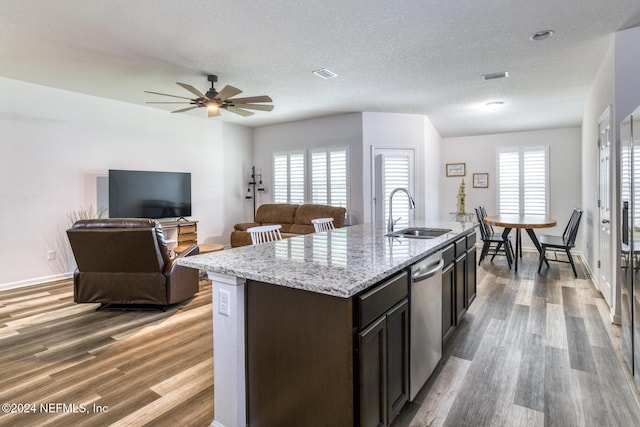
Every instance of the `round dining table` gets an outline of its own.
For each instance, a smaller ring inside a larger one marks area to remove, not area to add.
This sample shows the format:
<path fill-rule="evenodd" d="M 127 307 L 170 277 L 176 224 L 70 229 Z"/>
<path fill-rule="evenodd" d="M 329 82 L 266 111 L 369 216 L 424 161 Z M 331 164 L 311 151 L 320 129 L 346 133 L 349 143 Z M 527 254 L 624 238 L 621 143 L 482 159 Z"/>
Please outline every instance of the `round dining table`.
<path fill-rule="evenodd" d="M 502 235 L 505 240 L 508 239 L 508 236 L 512 229 L 516 228 L 516 244 L 514 266 L 516 273 L 518 269 L 518 258 L 522 256 L 521 231 L 524 228 L 540 254 L 542 250 L 540 245 L 533 229 L 554 227 L 557 223 L 555 219 L 547 216 L 520 215 L 508 214 L 502 214 L 494 216 L 488 216 L 484 218 L 484 223 L 492 226 L 505 227 Z"/>

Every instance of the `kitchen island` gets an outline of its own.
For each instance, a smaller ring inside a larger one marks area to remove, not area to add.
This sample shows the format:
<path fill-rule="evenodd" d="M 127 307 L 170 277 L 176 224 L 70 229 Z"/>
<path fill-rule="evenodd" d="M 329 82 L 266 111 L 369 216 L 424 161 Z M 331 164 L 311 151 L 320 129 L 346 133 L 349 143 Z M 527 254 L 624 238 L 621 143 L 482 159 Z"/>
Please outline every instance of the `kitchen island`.
<path fill-rule="evenodd" d="M 179 264 L 208 271 L 213 284 L 214 378 L 215 419 L 212 425 L 220 427 L 274 425 L 360 425 L 365 409 L 361 403 L 363 385 L 373 377 L 362 369 L 363 333 L 358 330 L 365 310 L 358 305 L 360 296 L 381 284 L 390 284 L 377 294 L 405 299 L 386 310 L 390 344 L 394 327 L 401 331 L 397 338 L 399 344 L 407 348 L 407 296 L 408 290 L 407 267 L 444 249 L 474 232 L 472 224 L 456 222 L 430 222 L 411 224 L 417 226 L 450 229 L 448 233 L 432 239 L 388 237 L 384 225 L 380 223 L 349 226 L 329 232 L 309 234 L 260 245 L 183 258 Z M 406 378 L 401 375 L 384 385 L 391 389 L 397 381 L 400 399 L 390 399 L 389 407 L 375 409 L 385 413 L 398 410 L 406 400 Z M 406 350 L 400 358 L 391 357 L 387 363 L 396 363 L 406 371 L 407 357 Z M 387 337 L 382 325 L 378 336 Z"/>

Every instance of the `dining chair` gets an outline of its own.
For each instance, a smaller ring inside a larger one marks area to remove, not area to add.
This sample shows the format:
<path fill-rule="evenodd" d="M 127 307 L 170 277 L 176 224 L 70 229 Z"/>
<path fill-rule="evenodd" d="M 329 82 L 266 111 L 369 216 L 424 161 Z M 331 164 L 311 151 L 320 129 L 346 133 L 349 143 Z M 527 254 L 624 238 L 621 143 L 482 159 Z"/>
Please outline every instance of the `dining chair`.
<path fill-rule="evenodd" d="M 573 258 L 570 251 L 575 246 L 575 242 L 583 210 L 578 208 L 574 208 L 571 216 L 563 232 L 562 236 L 546 235 L 539 236 L 539 241 L 541 248 L 539 262 L 538 273 L 540 273 L 543 262 L 551 261 L 569 263 L 571 266 L 575 277 L 578 277 Z M 564 251 L 568 259 L 567 261 L 559 259 L 556 253 Z M 556 259 L 550 259 L 546 257 L 546 250 L 554 252 Z"/>
<path fill-rule="evenodd" d="M 476 216 L 478 220 L 481 237 L 483 244 L 478 264 L 479 266 L 484 259 L 492 249 L 492 262 L 496 255 L 501 254 L 505 255 L 506 257 L 509 268 L 511 268 L 513 252 L 512 246 L 510 240 L 503 237 L 502 234 L 496 234 L 489 225 L 484 223 L 484 218 L 487 214 L 483 215 L 483 207 L 475 208 Z"/>
<path fill-rule="evenodd" d="M 485 217 L 487 217 L 487 213 L 484 205 L 480 205 L 479 208 L 482 215 L 482 216 L 483 221 Z M 488 230 L 490 235 L 496 234 L 496 233 L 492 225 L 488 224 L 485 224 Z M 511 254 L 512 260 L 515 255 L 513 249 L 513 245 L 510 244 L 509 247 Z M 498 236 L 502 233 L 497 233 Z M 483 223 L 485 222 L 479 220 L 479 221 Z M 509 240 L 511 236 L 509 234 Z"/>
<path fill-rule="evenodd" d="M 282 225 L 267 225 L 265 226 L 259 226 L 248 228 L 247 231 L 251 234 L 252 244 L 255 245 L 265 243 L 277 240 L 282 240 L 282 236 L 280 232 Z"/>
<path fill-rule="evenodd" d="M 333 222 L 334 219 L 331 217 L 327 217 L 329 218 L 320 218 L 312 219 L 311 222 L 314 226 L 315 232 L 321 232 L 333 230 L 335 229 Z"/>

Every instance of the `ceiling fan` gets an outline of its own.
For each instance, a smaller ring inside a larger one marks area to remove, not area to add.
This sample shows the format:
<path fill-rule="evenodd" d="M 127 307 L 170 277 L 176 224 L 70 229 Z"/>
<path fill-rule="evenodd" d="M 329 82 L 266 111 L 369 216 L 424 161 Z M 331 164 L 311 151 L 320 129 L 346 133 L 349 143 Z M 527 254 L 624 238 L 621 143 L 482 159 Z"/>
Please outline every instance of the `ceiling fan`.
<path fill-rule="evenodd" d="M 272 111 L 275 106 L 271 105 L 258 104 L 266 102 L 273 102 L 271 98 L 265 95 L 260 96 L 237 98 L 231 98 L 243 92 L 232 86 L 227 85 L 219 92 L 213 87 L 218 77 L 215 75 L 208 75 L 207 78 L 211 83 L 211 88 L 204 94 L 189 84 L 176 83 L 196 96 L 196 98 L 191 98 L 149 91 L 144 91 L 147 93 L 184 99 L 189 101 L 156 102 L 152 101 L 146 103 L 151 104 L 190 104 L 191 106 L 171 112 L 174 113 L 179 113 L 202 107 L 208 108 L 208 117 L 215 117 L 220 115 L 220 108 L 245 117 L 255 114 L 249 110 Z"/>

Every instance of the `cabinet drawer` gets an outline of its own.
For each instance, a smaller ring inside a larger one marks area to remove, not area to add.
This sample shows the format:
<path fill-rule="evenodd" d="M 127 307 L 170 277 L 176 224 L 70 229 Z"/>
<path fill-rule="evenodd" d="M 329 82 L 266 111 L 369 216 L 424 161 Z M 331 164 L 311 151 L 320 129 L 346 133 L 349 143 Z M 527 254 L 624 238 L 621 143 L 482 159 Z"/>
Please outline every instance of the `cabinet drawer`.
<path fill-rule="evenodd" d="M 456 257 L 458 257 L 462 254 L 466 253 L 467 245 L 465 236 L 462 237 L 455 241 L 455 251 Z"/>
<path fill-rule="evenodd" d="M 185 226 L 180 226 L 179 229 L 179 233 L 182 234 L 192 233 L 196 233 L 196 226 L 194 225 L 187 225 Z"/>
<path fill-rule="evenodd" d="M 469 249 L 475 246 L 477 236 L 476 232 L 474 232 L 466 236 L 466 245 L 467 249 Z"/>
<path fill-rule="evenodd" d="M 197 241 L 197 234 L 195 233 L 190 233 L 184 234 L 182 233 L 178 235 L 178 242 L 180 243 L 192 241 Z"/>
<path fill-rule="evenodd" d="M 455 258 L 455 248 L 454 244 L 452 244 L 448 246 L 442 251 L 443 265 L 446 266 L 453 262 Z"/>
<path fill-rule="evenodd" d="M 359 328 L 363 328 L 383 314 L 400 301 L 408 296 L 408 274 L 404 271 L 369 290 L 357 297 L 358 311 L 358 324 Z"/>

